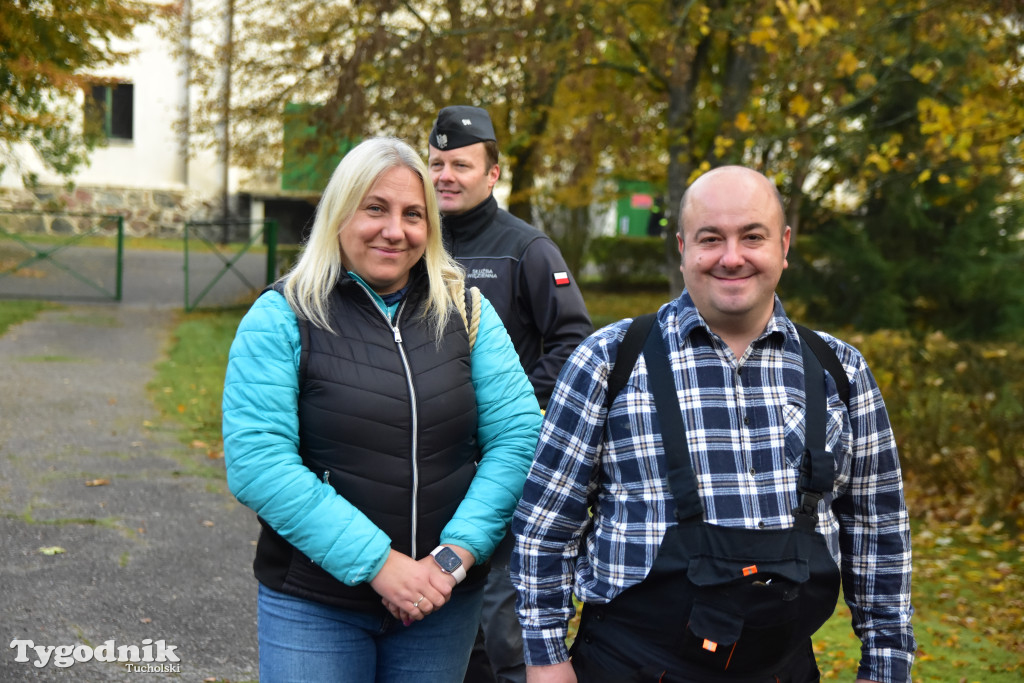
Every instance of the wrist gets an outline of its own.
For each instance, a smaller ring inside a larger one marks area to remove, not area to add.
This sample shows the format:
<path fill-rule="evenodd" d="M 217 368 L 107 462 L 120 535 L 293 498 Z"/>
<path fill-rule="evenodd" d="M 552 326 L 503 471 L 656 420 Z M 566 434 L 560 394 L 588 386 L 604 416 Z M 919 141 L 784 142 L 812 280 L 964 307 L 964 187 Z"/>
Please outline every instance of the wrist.
<path fill-rule="evenodd" d="M 452 576 L 455 580 L 457 584 L 462 582 L 466 577 L 466 568 L 460 555 L 454 550 L 448 546 L 444 545 L 440 545 L 430 553 L 438 567 L 444 572 Z"/>

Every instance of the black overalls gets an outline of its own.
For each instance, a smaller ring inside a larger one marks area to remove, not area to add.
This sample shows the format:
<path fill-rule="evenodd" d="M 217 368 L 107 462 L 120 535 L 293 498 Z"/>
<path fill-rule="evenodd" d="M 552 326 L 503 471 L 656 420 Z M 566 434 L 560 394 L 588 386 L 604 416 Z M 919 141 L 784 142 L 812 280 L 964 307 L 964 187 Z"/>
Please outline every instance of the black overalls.
<path fill-rule="evenodd" d="M 677 505 L 676 525 L 668 528 L 648 577 L 604 605 L 587 603 L 583 609 L 580 628 L 572 649 L 573 666 L 581 683 L 623 683 L 627 681 L 781 683 L 807 683 L 820 680 L 809 638 L 832 614 L 838 598 L 840 574 L 822 535 L 815 531 L 817 504 L 833 484 L 833 459 L 825 450 L 825 411 L 824 376 L 820 363 L 802 341 L 807 399 L 807 432 L 799 486 L 800 506 L 793 511 L 795 522 L 791 529 L 754 530 L 706 524 L 685 439 L 685 430 L 660 326 L 654 325 L 643 349 L 665 446 L 669 486 Z"/>

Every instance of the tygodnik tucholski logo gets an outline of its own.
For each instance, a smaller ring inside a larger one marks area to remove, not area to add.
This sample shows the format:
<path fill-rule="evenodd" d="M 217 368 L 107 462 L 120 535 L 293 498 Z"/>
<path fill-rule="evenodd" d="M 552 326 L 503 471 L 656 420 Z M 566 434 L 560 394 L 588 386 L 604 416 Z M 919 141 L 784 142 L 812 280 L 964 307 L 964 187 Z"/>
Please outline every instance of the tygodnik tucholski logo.
<path fill-rule="evenodd" d="M 15 662 L 30 663 L 35 667 L 42 668 L 50 664 L 59 668 L 66 668 L 78 663 L 91 661 L 123 663 L 129 672 L 171 672 L 180 673 L 180 659 L 174 651 L 177 646 L 169 645 L 163 640 L 143 639 L 140 645 L 116 645 L 114 640 L 107 640 L 101 645 L 95 648 L 81 643 L 73 645 L 35 645 L 32 640 L 22 639 L 13 639 L 9 647 L 15 650 Z"/>

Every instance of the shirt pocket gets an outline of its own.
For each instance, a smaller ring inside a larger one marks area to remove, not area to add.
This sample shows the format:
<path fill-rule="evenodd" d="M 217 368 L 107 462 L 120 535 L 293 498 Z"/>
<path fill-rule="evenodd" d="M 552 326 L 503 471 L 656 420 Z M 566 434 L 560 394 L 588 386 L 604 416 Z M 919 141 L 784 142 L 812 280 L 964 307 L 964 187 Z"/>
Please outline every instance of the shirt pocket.
<path fill-rule="evenodd" d="M 782 407 L 785 450 L 785 457 L 789 466 L 799 469 L 805 446 L 806 420 L 804 406 L 796 404 L 787 404 Z M 835 455 L 843 452 L 844 412 L 842 408 L 830 405 L 826 415 L 826 450 Z M 836 470 L 837 477 L 842 473 L 841 459 L 837 457 Z"/>
<path fill-rule="evenodd" d="M 785 456 L 788 466 L 795 468 L 799 468 L 804 449 L 805 419 L 805 412 L 803 406 L 790 403 L 782 406 L 783 429 L 784 433 Z"/>

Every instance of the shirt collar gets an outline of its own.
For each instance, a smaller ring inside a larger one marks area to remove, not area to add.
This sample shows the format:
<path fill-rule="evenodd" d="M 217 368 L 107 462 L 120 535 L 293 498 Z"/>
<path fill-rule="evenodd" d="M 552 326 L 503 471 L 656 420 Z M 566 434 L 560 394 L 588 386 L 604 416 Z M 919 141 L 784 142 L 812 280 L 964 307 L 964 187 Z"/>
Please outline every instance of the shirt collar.
<path fill-rule="evenodd" d="M 697 309 L 688 291 L 684 290 L 680 296 L 671 304 L 675 311 L 677 333 L 680 339 L 687 339 L 698 328 L 703 329 L 709 337 L 721 341 L 717 334 L 713 332 Z M 772 336 L 781 335 L 783 340 L 799 340 L 795 327 L 786 314 L 781 300 L 776 293 L 774 297 L 774 307 L 772 315 L 761 334 L 754 340 L 755 344 Z"/>
<path fill-rule="evenodd" d="M 442 216 L 442 231 L 446 241 L 453 237 L 457 239 L 468 239 L 490 225 L 498 209 L 496 201 L 493 194 L 475 207 L 462 214 Z"/>

